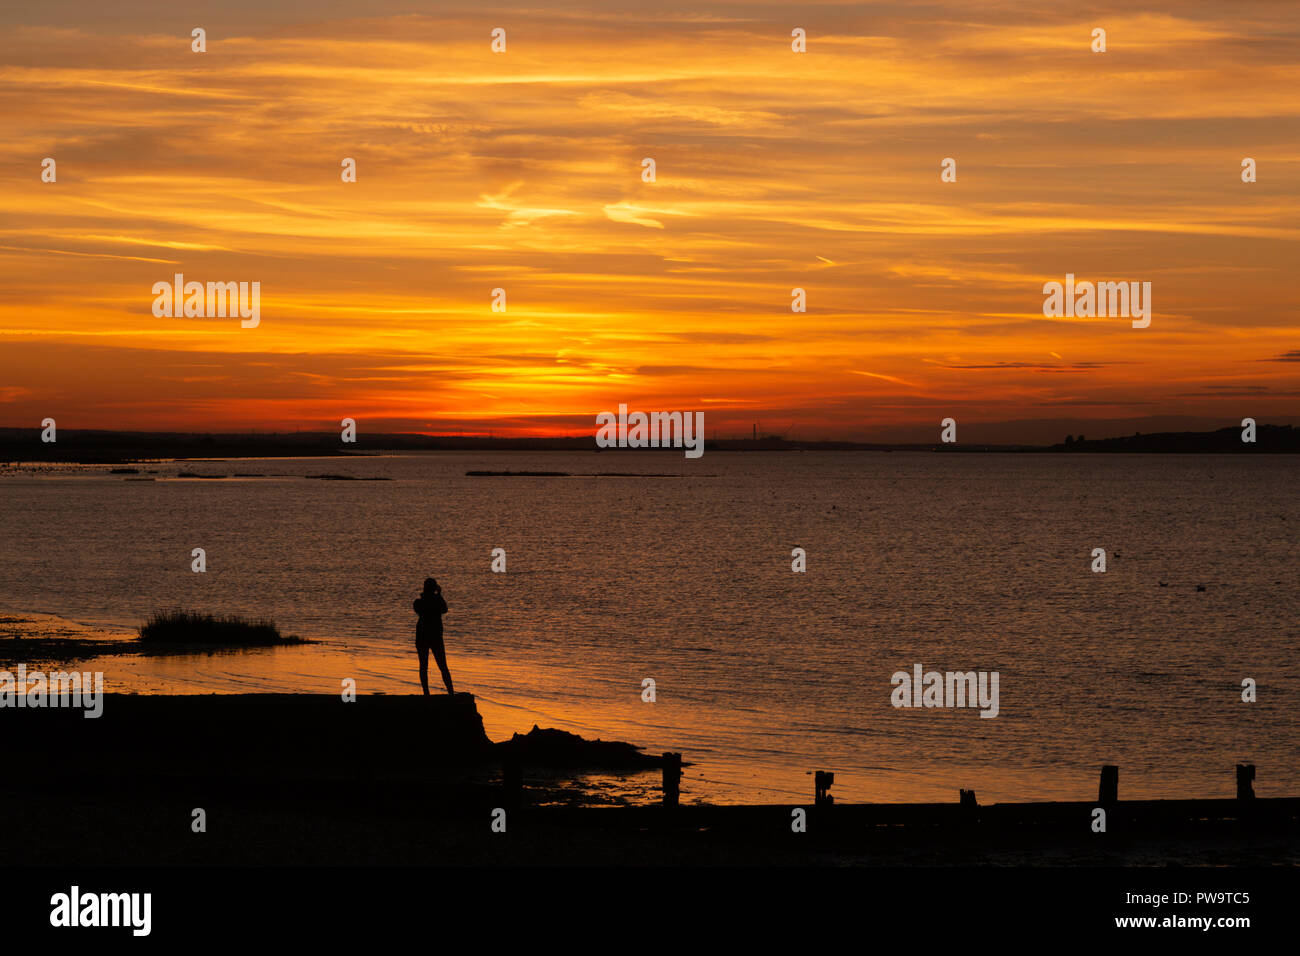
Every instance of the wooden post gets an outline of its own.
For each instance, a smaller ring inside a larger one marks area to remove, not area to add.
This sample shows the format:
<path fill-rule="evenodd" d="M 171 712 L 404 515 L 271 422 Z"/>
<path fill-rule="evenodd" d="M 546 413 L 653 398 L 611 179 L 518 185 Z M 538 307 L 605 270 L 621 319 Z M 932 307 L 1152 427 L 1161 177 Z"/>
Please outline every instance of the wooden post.
<path fill-rule="evenodd" d="M 959 807 L 960 818 L 966 823 L 973 823 L 977 821 L 978 813 L 978 807 L 975 790 L 959 789 L 960 802 Z"/>
<path fill-rule="evenodd" d="M 833 772 L 814 771 L 815 791 L 814 806 L 826 806 L 833 805 L 835 799 L 828 792 L 834 781 L 834 776 Z"/>
<path fill-rule="evenodd" d="M 1237 795 L 1237 800 L 1251 800 L 1255 798 L 1253 783 L 1256 773 L 1255 765 L 1251 764 L 1241 765 L 1236 765 Z"/>
<path fill-rule="evenodd" d="M 677 807 L 679 803 L 680 792 L 681 766 L 681 753 L 665 752 L 663 756 L 663 806 L 668 807 Z"/>
<path fill-rule="evenodd" d="M 1101 773 L 1098 802 L 1103 806 L 1118 803 L 1118 767 L 1113 765 L 1104 765 L 1101 769 Z"/>

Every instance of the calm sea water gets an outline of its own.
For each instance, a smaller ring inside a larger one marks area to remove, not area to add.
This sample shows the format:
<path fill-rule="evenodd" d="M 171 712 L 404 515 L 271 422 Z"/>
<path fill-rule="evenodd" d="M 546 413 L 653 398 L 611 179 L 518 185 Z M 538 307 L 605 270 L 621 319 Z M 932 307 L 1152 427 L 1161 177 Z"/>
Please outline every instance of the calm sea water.
<path fill-rule="evenodd" d="M 1232 796 L 1235 762 L 1257 763 L 1259 795 L 1300 795 L 1297 530 L 1296 458 L 837 453 L 710 453 L 690 463 L 674 453 L 493 453 L 159 464 L 157 482 L 128 481 L 100 467 L 0 477 L 0 609 L 43 612 L 110 628 L 134 628 L 155 609 L 176 606 L 270 618 L 321 645 L 211 656 L 105 658 L 95 663 L 115 691 L 339 693 L 342 678 L 356 678 L 360 692 L 417 693 L 412 602 L 428 574 L 444 584 L 449 661 L 459 688 L 474 693 L 494 740 L 539 724 L 685 754 L 684 798 L 739 802 L 809 799 L 814 769 L 834 770 L 839 800 L 956 800 L 958 787 L 975 788 L 981 801 L 1090 798 L 1102 763 L 1119 764 L 1121 797 Z M 890 676 L 917 663 L 933 669 L 999 671 L 1000 716 L 980 720 L 977 710 L 893 709 Z M 661 472 L 675 477 L 467 478 L 469 469 Z M 207 481 L 168 478 L 182 470 L 264 476 Z M 490 573 L 491 549 L 507 550 L 507 573 Z M 1240 702 L 1244 677 L 1259 682 L 1259 702 Z M 322 472 L 393 481 L 307 481 Z M 206 548 L 208 573 L 190 571 L 192 548 Z M 791 573 L 792 548 L 807 549 L 807 573 Z M 1093 547 L 1108 552 L 1107 573 L 1089 571 Z M 657 703 L 641 702 L 642 680 L 656 680 Z"/>

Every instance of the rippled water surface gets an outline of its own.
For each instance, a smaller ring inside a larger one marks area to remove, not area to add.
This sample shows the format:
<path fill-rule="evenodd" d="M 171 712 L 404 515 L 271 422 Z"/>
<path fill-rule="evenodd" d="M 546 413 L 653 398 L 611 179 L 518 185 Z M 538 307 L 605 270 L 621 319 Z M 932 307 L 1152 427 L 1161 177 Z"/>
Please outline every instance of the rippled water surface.
<path fill-rule="evenodd" d="M 498 739 L 538 723 L 685 753 L 684 797 L 720 801 L 790 801 L 811 794 L 813 769 L 835 770 L 839 800 L 955 800 L 958 787 L 975 788 L 981 801 L 1088 798 L 1102 763 L 1120 764 L 1121 796 L 1232 796 L 1235 762 L 1257 763 L 1259 795 L 1300 795 L 1298 684 L 1297 461 L 1283 456 L 1099 456 L 876 453 L 711 453 L 694 462 L 671 453 L 491 453 L 157 464 L 153 481 L 133 481 L 100 467 L 0 477 L 0 607 L 129 630 L 156 609 L 175 606 L 274 618 L 284 631 L 324 642 L 303 647 L 195 657 L 104 657 L 95 663 L 115 690 L 186 692 L 290 691 L 336 693 L 347 676 L 365 693 L 416 691 L 413 600 L 427 574 L 444 584 L 449 660 L 459 688 L 476 694 L 490 735 Z M 919 663 L 928 669 L 999 671 L 1001 712 L 992 720 L 969 710 L 892 708 L 890 675 Z M 665 477 L 466 477 L 474 469 L 662 473 Z M 192 548 L 206 548 L 208 573 L 190 571 Z M 791 573 L 792 548 L 807 549 L 807 573 Z M 490 573 L 491 550 L 505 548 L 508 572 Z M 1258 681 L 1259 702 L 1241 702 L 1242 679 Z M 1095 547 L 1107 549 L 1107 573 L 1089 571 Z M 641 702 L 642 679 L 656 681 L 657 702 Z M 218 481 L 174 478 L 181 471 L 227 476 Z M 309 480 L 327 473 L 391 481 Z"/>

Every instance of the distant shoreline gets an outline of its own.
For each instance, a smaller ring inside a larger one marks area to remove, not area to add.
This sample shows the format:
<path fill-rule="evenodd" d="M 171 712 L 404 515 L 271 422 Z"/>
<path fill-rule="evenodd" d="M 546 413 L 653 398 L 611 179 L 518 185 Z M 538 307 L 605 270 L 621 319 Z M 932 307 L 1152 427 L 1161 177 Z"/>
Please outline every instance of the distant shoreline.
<path fill-rule="evenodd" d="M 121 464 L 147 462 L 263 458 L 367 457 L 389 453 L 433 451 L 567 451 L 618 455 L 621 450 L 596 448 L 594 434 L 575 437 L 508 438 L 390 433 L 358 434 L 356 442 L 344 447 L 337 432 L 268 433 L 264 434 L 127 432 L 61 429 L 57 443 L 42 443 L 39 429 L 0 429 L 0 463 Z M 1255 443 L 1244 443 L 1237 425 L 1209 432 L 1168 432 L 1099 439 L 1072 439 L 1052 445 L 969 443 L 890 443 L 839 441 L 797 441 L 774 436 L 740 439 L 707 439 L 704 444 L 705 452 L 783 451 L 794 452 L 868 451 L 873 452 L 1207 454 L 1300 454 L 1300 428 L 1260 424 Z M 637 449 L 681 457 L 681 449 Z"/>

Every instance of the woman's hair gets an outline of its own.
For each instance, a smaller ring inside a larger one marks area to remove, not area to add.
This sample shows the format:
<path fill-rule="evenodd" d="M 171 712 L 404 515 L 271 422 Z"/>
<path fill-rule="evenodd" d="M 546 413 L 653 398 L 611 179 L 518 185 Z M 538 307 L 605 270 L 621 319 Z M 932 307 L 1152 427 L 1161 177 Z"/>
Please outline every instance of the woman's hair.
<path fill-rule="evenodd" d="M 430 577 L 425 579 L 424 584 L 424 591 L 438 590 L 439 586 L 434 578 Z"/>

